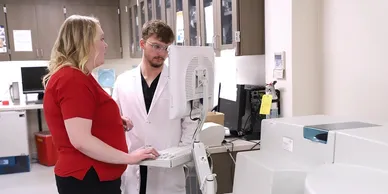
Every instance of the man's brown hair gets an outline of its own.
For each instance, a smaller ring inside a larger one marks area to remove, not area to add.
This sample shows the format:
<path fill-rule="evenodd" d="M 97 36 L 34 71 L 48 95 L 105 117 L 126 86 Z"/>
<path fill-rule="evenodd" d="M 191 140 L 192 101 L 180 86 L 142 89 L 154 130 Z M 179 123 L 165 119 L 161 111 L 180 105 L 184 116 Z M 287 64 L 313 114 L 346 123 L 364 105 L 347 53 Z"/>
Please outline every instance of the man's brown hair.
<path fill-rule="evenodd" d="M 162 42 L 168 44 L 172 43 L 175 41 L 175 37 L 173 32 L 171 28 L 166 23 L 161 20 L 150 20 L 143 25 L 142 32 L 142 39 L 146 40 L 150 37 L 154 35 Z"/>

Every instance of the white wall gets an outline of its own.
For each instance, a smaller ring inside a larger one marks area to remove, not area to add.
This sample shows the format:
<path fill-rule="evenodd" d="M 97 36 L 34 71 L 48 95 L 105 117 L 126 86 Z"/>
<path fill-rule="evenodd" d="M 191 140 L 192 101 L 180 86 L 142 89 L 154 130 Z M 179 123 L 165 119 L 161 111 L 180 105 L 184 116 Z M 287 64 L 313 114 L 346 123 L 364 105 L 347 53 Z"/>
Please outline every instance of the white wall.
<path fill-rule="evenodd" d="M 319 6 L 320 8 L 319 0 L 265 0 L 265 24 L 266 58 L 266 78 L 267 82 L 273 81 L 274 52 L 278 52 L 285 51 L 285 61 L 286 65 L 285 80 L 278 80 L 277 88 L 280 88 L 282 97 L 281 106 L 283 110 L 282 116 L 294 116 L 314 114 L 318 114 L 322 112 L 321 105 L 321 89 L 322 81 L 321 77 L 320 48 L 320 38 L 319 27 L 320 21 Z"/>
<path fill-rule="evenodd" d="M 323 7 L 323 60 L 324 64 L 323 91 L 323 106 L 324 113 L 334 115 L 342 115 L 382 120 L 388 120 L 388 94 L 387 90 L 388 86 L 388 68 L 383 60 L 387 54 L 388 36 L 388 1 L 384 0 L 373 0 L 369 1 L 361 0 L 324 0 Z"/>

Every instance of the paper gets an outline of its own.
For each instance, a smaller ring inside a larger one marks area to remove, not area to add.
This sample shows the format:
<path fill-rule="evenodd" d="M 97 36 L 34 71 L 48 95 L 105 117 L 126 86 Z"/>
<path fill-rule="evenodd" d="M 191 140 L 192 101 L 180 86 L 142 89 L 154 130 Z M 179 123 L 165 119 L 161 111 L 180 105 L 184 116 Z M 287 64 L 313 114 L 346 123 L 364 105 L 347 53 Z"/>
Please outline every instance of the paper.
<path fill-rule="evenodd" d="M 274 69 L 273 72 L 273 78 L 276 79 L 284 79 L 284 70 L 282 69 Z"/>
<path fill-rule="evenodd" d="M 5 29 L 4 25 L 0 25 L 0 53 L 6 53 L 7 51 L 6 35 Z"/>
<path fill-rule="evenodd" d="M 213 19 L 213 7 L 212 5 L 204 8 L 205 12 L 205 20 L 206 38 L 206 43 L 209 44 L 213 44 L 214 42 L 213 38 L 214 34 Z"/>
<path fill-rule="evenodd" d="M 287 137 L 283 137 L 283 141 L 282 145 L 283 149 L 289 151 L 289 152 L 293 152 L 293 141 L 292 139 Z"/>
<path fill-rule="evenodd" d="M 180 11 L 176 13 L 176 42 L 179 43 L 184 43 L 184 24 L 183 15 L 183 11 Z"/>
<path fill-rule="evenodd" d="M 260 112 L 260 114 L 265 115 L 269 115 L 271 110 L 272 100 L 272 95 L 263 95 L 261 103 Z"/>
<path fill-rule="evenodd" d="M 33 51 L 32 45 L 31 30 L 13 30 L 13 34 L 15 51 L 18 52 L 29 51 Z"/>

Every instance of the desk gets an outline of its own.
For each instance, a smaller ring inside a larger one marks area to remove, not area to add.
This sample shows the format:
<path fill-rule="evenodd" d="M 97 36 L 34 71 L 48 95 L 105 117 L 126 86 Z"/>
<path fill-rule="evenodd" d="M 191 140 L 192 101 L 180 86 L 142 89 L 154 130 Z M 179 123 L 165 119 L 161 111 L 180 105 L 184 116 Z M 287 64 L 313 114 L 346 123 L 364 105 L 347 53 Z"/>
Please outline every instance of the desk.
<path fill-rule="evenodd" d="M 231 193 L 233 190 L 234 173 L 235 167 L 234 161 L 238 152 L 256 150 L 260 149 L 260 145 L 258 140 L 247 141 L 242 139 L 234 138 L 227 138 L 225 144 L 221 146 L 213 146 L 206 149 L 211 154 L 210 156 L 212 161 L 213 171 L 217 176 L 217 194 Z M 187 193 L 190 194 L 195 194 L 200 193 L 197 179 L 195 169 L 191 169 L 190 174 L 186 183 Z"/>
<path fill-rule="evenodd" d="M 226 138 L 226 143 L 222 146 L 217 146 L 209 147 L 207 150 L 210 154 L 225 153 L 227 152 L 227 148 L 232 152 L 247 151 L 260 149 L 260 144 L 258 140 L 255 140 L 249 141 L 237 138 Z"/>
<path fill-rule="evenodd" d="M 26 101 L 22 101 L 18 103 L 12 103 L 11 101 L 9 105 L 0 105 L 0 112 L 13 111 L 31 110 L 37 110 L 37 115 L 39 128 L 38 128 L 41 133 L 42 129 L 43 131 L 42 126 L 41 109 L 43 109 L 43 104 L 28 104 L 24 102 Z"/>

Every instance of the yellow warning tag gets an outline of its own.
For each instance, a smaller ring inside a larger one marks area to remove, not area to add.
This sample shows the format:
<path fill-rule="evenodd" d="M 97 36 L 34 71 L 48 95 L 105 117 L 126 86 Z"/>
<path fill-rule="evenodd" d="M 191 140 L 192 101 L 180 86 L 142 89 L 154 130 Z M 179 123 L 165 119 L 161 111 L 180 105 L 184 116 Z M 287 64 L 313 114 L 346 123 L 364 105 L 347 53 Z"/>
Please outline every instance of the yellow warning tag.
<path fill-rule="evenodd" d="M 260 114 L 265 115 L 269 115 L 271 110 L 272 100 L 272 95 L 263 95 L 261 103 L 260 112 Z"/>

